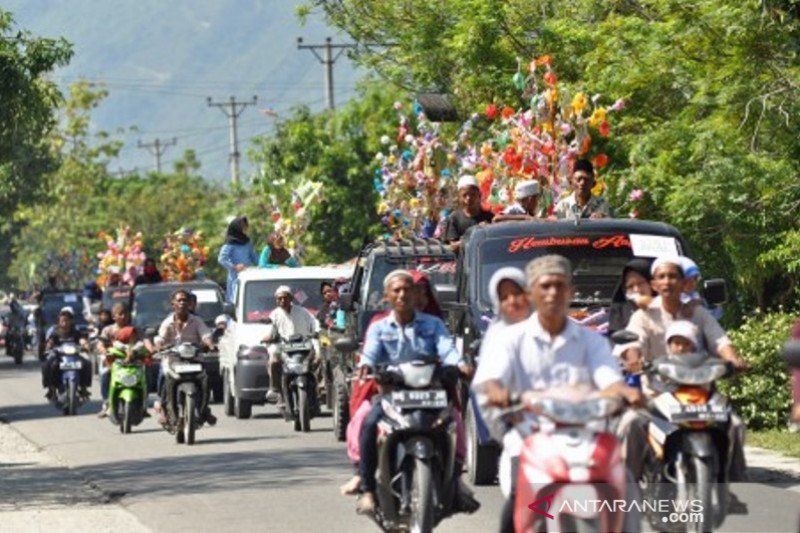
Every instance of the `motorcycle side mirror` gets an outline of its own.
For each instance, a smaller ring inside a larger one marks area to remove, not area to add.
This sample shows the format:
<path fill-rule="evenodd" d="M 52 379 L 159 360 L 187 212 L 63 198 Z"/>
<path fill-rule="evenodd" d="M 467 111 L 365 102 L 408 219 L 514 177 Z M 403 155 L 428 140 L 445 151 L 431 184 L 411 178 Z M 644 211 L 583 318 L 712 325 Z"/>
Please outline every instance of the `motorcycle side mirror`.
<path fill-rule="evenodd" d="M 355 352 L 358 348 L 358 344 L 353 338 L 349 337 L 343 337 L 338 339 L 334 343 L 334 348 L 339 352 L 344 354 L 349 353 Z"/>
<path fill-rule="evenodd" d="M 223 305 L 223 313 L 228 316 L 233 320 L 235 321 L 236 320 L 235 313 L 235 307 L 233 303 L 229 302 L 225 302 Z"/>
<path fill-rule="evenodd" d="M 639 341 L 639 337 L 637 334 L 627 330 L 618 330 L 611 335 L 611 339 L 614 344 L 625 344 Z"/>
<path fill-rule="evenodd" d="M 784 344 L 782 350 L 782 354 L 787 364 L 791 368 L 800 368 L 800 340 L 791 340 Z"/>
<path fill-rule="evenodd" d="M 342 293 L 339 297 L 339 304 L 340 308 L 347 312 L 351 312 L 355 310 L 354 309 L 353 297 L 352 293 Z"/>
<path fill-rule="evenodd" d="M 703 292 L 705 300 L 712 306 L 722 305 L 728 302 L 728 294 L 727 283 L 725 279 L 718 278 L 716 279 L 710 279 L 703 282 Z"/>

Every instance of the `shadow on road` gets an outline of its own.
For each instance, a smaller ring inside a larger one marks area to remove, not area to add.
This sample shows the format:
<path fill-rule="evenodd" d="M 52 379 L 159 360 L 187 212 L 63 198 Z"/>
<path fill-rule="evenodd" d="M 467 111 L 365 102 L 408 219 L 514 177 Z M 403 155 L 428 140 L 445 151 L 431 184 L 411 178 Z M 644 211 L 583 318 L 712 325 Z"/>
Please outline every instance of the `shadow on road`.
<path fill-rule="evenodd" d="M 4 406 L 0 406 L 0 419 L 8 423 L 23 421 L 56 418 L 70 418 L 63 415 L 62 410 L 48 403 L 44 396 L 44 391 L 42 395 L 41 403 L 20 405 Z M 100 400 L 91 400 L 79 408 L 76 417 L 95 416 L 99 412 L 101 405 Z"/>
<path fill-rule="evenodd" d="M 225 452 L 105 463 L 73 469 L 81 477 L 96 483 L 106 492 L 123 489 L 129 497 L 142 496 L 148 498 L 160 495 L 176 495 L 237 490 L 270 490 L 331 482 L 331 469 L 347 468 L 341 450 L 325 448 L 305 448 L 300 449 L 241 452 Z M 225 442 L 239 442 L 245 440 L 268 440 L 274 437 L 255 437 L 251 438 L 211 439 L 198 441 L 198 445 Z"/>

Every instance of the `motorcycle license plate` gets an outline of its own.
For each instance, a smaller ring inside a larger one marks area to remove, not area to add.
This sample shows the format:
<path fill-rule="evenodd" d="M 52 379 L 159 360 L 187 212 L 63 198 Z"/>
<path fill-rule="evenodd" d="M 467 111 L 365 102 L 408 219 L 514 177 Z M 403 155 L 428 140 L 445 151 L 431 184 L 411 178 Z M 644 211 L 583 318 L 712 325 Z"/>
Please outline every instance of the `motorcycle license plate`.
<path fill-rule="evenodd" d="M 82 367 L 82 363 L 79 361 L 64 361 L 59 364 L 61 370 L 80 370 Z"/>
<path fill-rule="evenodd" d="M 201 364 L 178 364 L 173 366 L 173 370 L 178 373 L 190 373 L 201 372 L 203 368 Z"/>
<path fill-rule="evenodd" d="M 671 421 L 676 422 L 704 421 L 715 422 L 723 422 L 728 420 L 730 416 L 730 411 L 729 407 L 720 405 L 698 404 L 700 405 L 691 404 L 686 405 L 682 405 L 675 410 L 671 415 Z"/>
<path fill-rule="evenodd" d="M 396 391 L 392 393 L 392 402 L 396 407 L 408 409 L 440 409 L 447 406 L 447 400 L 446 391 L 442 390 L 428 390 L 420 391 L 404 390 L 402 391 Z"/>

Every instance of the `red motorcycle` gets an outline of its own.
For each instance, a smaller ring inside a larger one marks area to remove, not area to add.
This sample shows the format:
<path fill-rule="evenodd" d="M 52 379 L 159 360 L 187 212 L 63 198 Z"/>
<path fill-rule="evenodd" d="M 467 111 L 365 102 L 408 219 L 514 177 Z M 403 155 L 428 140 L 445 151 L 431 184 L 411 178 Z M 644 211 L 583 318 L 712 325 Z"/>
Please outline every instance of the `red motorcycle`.
<path fill-rule="evenodd" d="M 627 475 L 620 444 L 610 428 L 610 419 L 623 408 L 621 399 L 604 397 L 574 388 L 548 391 L 548 396 L 513 409 L 516 413 L 531 412 L 538 416 L 517 418 L 514 430 L 522 435 L 522 446 L 519 458 L 513 518 L 516 533 L 540 531 L 555 532 L 569 531 L 596 532 L 637 531 L 641 525 L 639 513 L 626 507 Z"/>

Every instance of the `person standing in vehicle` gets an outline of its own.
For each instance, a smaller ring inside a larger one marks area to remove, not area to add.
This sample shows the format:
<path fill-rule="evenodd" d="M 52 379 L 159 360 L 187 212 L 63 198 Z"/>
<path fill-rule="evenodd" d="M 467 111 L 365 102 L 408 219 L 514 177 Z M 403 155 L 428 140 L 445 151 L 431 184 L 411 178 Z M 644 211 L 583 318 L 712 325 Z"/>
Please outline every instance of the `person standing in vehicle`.
<path fill-rule="evenodd" d="M 539 213 L 540 184 L 538 180 L 525 180 L 517 183 L 514 190 L 515 202 L 504 209 L 502 213 L 494 217 L 494 222 L 500 222 L 510 220 L 532 220 L 540 218 Z"/>
<path fill-rule="evenodd" d="M 593 165 L 589 160 L 580 159 L 575 162 L 571 178 L 571 184 L 574 192 L 559 201 L 555 209 L 555 214 L 558 219 L 568 219 L 572 220 L 590 218 L 613 218 L 613 211 L 604 197 L 592 195 L 592 190 L 596 183 Z"/>
<path fill-rule="evenodd" d="M 338 309 L 339 294 L 331 282 L 323 281 L 320 286 L 320 291 L 323 298 L 323 302 L 318 312 L 316 317 L 321 328 L 330 328 L 335 322 L 335 316 Z"/>
<path fill-rule="evenodd" d="M 481 193 L 475 178 L 469 174 L 460 178 L 457 184 L 459 209 L 455 210 L 447 219 L 444 239 L 457 253 L 461 245 L 460 240 L 470 227 L 483 223 L 491 223 L 495 216 L 489 211 L 483 211 Z"/>
<path fill-rule="evenodd" d="M 267 244 L 263 249 L 259 257 L 258 266 L 264 268 L 275 268 L 280 266 L 295 267 L 299 266 L 297 261 L 285 247 L 285 241 L 283 235 L 278 232 L 273 232 L 267 239 Z"/>
<path fill-rule="evenodd" d="M 190 292 L 182 288 L 173 293 L 171 300 L 173 311 L 161 324 L 157 335 L 154 340 L 154 346 L 146 346 L 152 351 L 159 351 L 168 346 L 184 343 L 190 343 L 199 348 L 204 345 L 210 349 L 214 349 L 211 337 L 212 333 L 201 318 L 190 313 Z M 168 422 L 163 408 L 167 403 L 166 388 L 163 383 L 164 378 L 159 367 L 158 388 L 160 399 L 154 406 L 155 411 L 159 413 L 159 423 L 163 425 Z M 203 414 L 207 423 L 213 426 L 217 420 L 208 406 L 208 387 L 206 383 L 203 388 L 207 392 L 203 402 L 206 406 Z"/>
<path fill-rule="evenodd" d="M 275 293 L 277 307 L 270 314 L 270 322 L 264 341 L 269 343 L 282 339 L 286 339 L 293 335 L 298 334 L 305 336 L 313 335 L 319 332 L 319 325 L 315 317 L 307 310 L 300 305 L 295 305 L 292 291 L 290 286 L 279 286 Z M 266 397 L 267 401 L 273 403 L 282 403 L 281 370 L 280 352 L 277 346 L 270 346 L 268 368 L 270 380 L 270 387 Z M 315 349 L 315 361 L 319 356 L 318 350 Z"/>
<path fill-rule="evenodd" d="M 444 320 L 445 316 L 439 304 L 428 275 L 417 270 L 411 271 L 414 282 L 415 296 L 415 310 L 428 314 Z"/>
<path fill-rule="evenodd" d="M 632 404 L 641 403 L 641 392 L 625 385 L 619 368 L 604 337 L 571 321 L 568 315 L 569 304 L 574 293 L 571 264 L 566 258 L 556 255 L 546 255 L 533 260 L 526 266 L 529 299 L 535 311 L 528 319 L 505 328 L 502 336 L 496 336 L 486 348 L 492 356 L 482 357 L 471 387 L 481 400 L 480 405 L 495 408 L 506 408 L 511 405 L 511 397 L 520 397 L 523 404 L 529 404 L 549 389 L 561 387 L 589 386 L 610 395 L 618 396 Z M 504 437 L 503 462 L 510 465 L 510 476 L 502 480 L 504 492 L 509 495 L 501 517 L 501 532 L 513 531 L 513 511 L 518 457 L 522 449 L 522 439 L 517 431 L 511 430 Z M 486 419 L 492 419 L 495 413 L 490 410 L 484 413 Z"/>
<path fill-rule="evenodd" d="M 470 375 L 473 371 L 461 358 L 443 321 L 431 315 L 415 311 L 416 300 L 413 275 L 406 270 L 395 270 L 387 275 L 384 281 L 385 296 L 392 310 L 388 316 L 372 324 L 368 329 L 358 374 L 360 380 L 373 373 L 376 365 L 401 362 L 421 354 L 438 355 L 442 365 L 457 366 L 463 374 Z M 360 451 L 359 469 L 362 494 L 358 501 L 357 511 L 361 514 L 368 514 L 375 511 L 375 492 L 376 484 L 375 474 L 378 459 L 377 440 L 377 426 L 383 415 L 383 408 L 378 401 L 364 420 L 359 443 Z M 459 507 L 465 512 L 473 512 L 479 505 L 462 486 L 460 481 L 461 465 L 456 464 L 456 474 L 459 478 Z"/>
<path fill-rule="evenodd" d="M 246 217 L 237 217 L 232 220 L 228 227 L 225 242 L 221 248 L 218 257 L 219 264 L 227 269 L 228 273 L 226 288 L 226 301 L 233 303 L 235 297 L 238 274 L 247 268 L 258 264 L 258 258 L 247 234 L 249 224 Z"/>
<path fill-rule="evenodd" d="M 143 273 L 135 278 L 134 286 L 159 283 L 163 281 L 162 277 L 156 266 L 155 260 L 151 258 L 147 258 L 144 263 L 143 268 Z"/>

